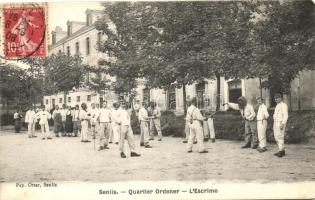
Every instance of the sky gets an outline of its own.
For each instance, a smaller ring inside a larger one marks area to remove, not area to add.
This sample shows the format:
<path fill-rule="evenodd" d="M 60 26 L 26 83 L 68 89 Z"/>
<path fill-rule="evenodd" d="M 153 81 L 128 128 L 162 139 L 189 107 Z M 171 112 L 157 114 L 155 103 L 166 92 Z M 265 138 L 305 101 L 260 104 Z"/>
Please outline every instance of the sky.
<path fill-rule="evenodd" d="M 66 31 L 67 30 L 66 23 L 68 20 L 71 21 L 80 21 L 84 22 L 86 21 L 86 17 L 85 13 L 86 9 L 93 9 L 102 10 L 101 2 L 95 2 L 91 1 L 87 2 L 81 2 L 49 2 L 48 5 L 48 23 L 49 35 L 53 29 L 54 30 L 56 26 L 61 26 L 64 31 Z"/>

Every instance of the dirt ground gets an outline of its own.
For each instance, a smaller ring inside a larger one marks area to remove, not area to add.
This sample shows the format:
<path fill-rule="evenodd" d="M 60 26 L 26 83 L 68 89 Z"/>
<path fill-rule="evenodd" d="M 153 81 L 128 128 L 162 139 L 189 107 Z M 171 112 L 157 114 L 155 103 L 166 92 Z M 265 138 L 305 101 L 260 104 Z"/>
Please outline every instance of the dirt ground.
<path fill-rule="evenodd" d="M 255 150 L 249 149 L 240 149 L 241 142 L 218 140 L 214 143 L 207 142 L 205 147 L 209 150 L 208 154 L 197 154 L 196 144 L 191 154 L 186 153 L 186 145 L 182 143 L 182 138 L 164 137 L 162 142 L 151 141 L 152 149 L 139 148 L 139 136 L 135 135 L 136 150 L 142 157 L 131 158 L 128 150 L 126 152 L 127 158 L 123 159 L 119 157 L 118 145 L 111 144 L 110 149 L 98 152 L 93 147 L 93 143 L 81 143 L 79 138 L 54 138 L 50 140 L 43 140 L 39 137 L 30 139 L 25 132 L 18 134 L 2 130 L 0 134 L 0 182 L 35 181 L 46 181 L 50 180 L 61 181 L 83 181 L 104 182 L 136 180 L 147 181 L 165 181 L 176 180 L 180 181 L 199 180 L 214 180 L 218 181 L 231 180 L 269 182 L 270 181 L 315 181 L 315 146 L 303 144 L 286 146 L 286 156 L 282 158 L 275 157 L 273 153 L 277 151 L 276 145 L 268 144 L 268 151 L 264 153 L 259 153 Z M 126 141 L 125 149 L 129 149 Z"/>

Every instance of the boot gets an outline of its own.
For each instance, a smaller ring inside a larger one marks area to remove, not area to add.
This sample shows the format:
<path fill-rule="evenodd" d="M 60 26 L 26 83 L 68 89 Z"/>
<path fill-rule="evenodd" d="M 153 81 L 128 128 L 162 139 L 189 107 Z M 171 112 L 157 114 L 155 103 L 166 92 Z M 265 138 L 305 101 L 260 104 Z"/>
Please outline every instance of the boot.
<path fill-rule="evenodd" d="M 135 152 L 131 152 L 130 156 L 131 154 L 131 157 L 139 157 L 141 155 Z"/>
<path fill-rule="evenodd" d="M 212 143 L 215 143 L 215 138 L 211 139 L 212 141 Z"/>
<path fill-rule="evenodd" d="M 281 157 L 285 156 L 285 151 L 283 150 L 278 152 L 280 153 L 276 156 Z"/>
<path fill-rule="evenodd" d="M 153 147 L 149 145 L 145 145 L 145 148 L 151 148 Z"/>
<path fill-rule="evenodd" d="M 124 152 L 121 152 L 120 154 L 121 158 L 126 158 L 126 154 L 125 156 Z"/>
<path fill-rule="evenodd" d="M 144 143 L 142 142 L 141 141 L 140 146 L 144 146 Z"/>
<path fill-rule="evenodd" d="M 250 148 L 250 145 L 247 144 L 241 147 L 242 149 L 249 148 Z"/>

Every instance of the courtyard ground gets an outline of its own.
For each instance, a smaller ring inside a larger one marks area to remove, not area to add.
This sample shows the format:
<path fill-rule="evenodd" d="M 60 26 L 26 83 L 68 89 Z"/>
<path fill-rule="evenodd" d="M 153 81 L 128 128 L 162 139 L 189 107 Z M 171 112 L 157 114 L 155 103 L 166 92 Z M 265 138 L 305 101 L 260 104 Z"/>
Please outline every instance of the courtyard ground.
<path fill-rule="evenodd" d="M 0 182 L 35 181 L 80 181 L 107 182 L 128 180 L 133 181 L 166 181 L 213 180 L 217 181 L 232 180 L 265 182 L 274 181 L 285 181 L 289 182 L 302 181 L 315 181 L 315 147 L 311 144 L 295 144 L 286 146 L 286 156 L 282 158 L 276 157 L 272 154 L 278 150 L 275 144 L 268 144 L 268 151 L 264 153 L 259 153 L 255 150 L 249 149 L 240 149 L 241 142 L 225 140 L 217 140 L 215 144 L 207 141 L 206 146 L 209 151 L 209 154 L 199 154 L 195 145 L 192 153 L 188 154 L 181 138 L 166 137 L 160 142 L 156 140 L 151 141 L 152 149 L 139 148 L 139 136 L 135 135 L 136 150 L 142 157 L 131 158 L 128 151 L 126 151 L 127 159 L 122 159 L 119 155 L 118 145 L 110 144 L 110 150 L 95 151 L 92 143 L 81 143 L 79 137 L 61 137 L 50 140 L 43 140 L 39 137 L 29 139 L 25 131 L 19 134 L 15 134 L 10 130 L 1 130 L 0 135 Z M 126 141 L 124 149 L 129 149 Z"/>

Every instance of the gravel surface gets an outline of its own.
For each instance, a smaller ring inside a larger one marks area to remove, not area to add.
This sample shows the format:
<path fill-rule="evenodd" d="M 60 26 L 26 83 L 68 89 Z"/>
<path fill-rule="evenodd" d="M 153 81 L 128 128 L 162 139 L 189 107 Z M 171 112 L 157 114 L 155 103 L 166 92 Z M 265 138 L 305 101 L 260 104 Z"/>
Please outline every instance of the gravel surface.
<path fill-rule="evenodd" d="M 126 140 L 125 146 L 127 158 L 122 160 L 119 154 L 118 145 L 110 144 L 110 149 L 97 152 L 93 147 L 93 143 L 81 143 L 79 137 L 75 138 L 61 137 L 50 140 L 43 140 L 39 137 L 30 139 L 25 132 L 18 134 L 1 131 L 0 136 L 0 182 L 35 181 L 80 181 L 101 182 L 124 181 L 167 181 L 176 180 L 183 181 L 198 180 L 203 181 L 207 180 L 224 181 L 228 180 L 265 182 L 274 181 L 285 181 L 289 182 L 302 181 L 315 181 L 315 145 L 286 145 L 286 157 L 278 158 L 273 155 L 277 150 L 276 145 L 268 144 L 268 152 L 260 153 L 252 149 L 240 149 L 241 142 L 222 140 L 217 140 L 216 143 L 207 142 L 205 147 L 209 150 L 209 154 L 199 154 L 195 145 L 192 153 L 186 153 L 186 144 L 183 144 L 181 138 L 166 137 L 160 142 L 156 140 L 151 141 L 152 149 L 139 148 L 139 136 L 135 135 L 136 150 L 142 157 L 131 158 Z"/>

